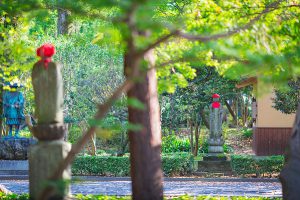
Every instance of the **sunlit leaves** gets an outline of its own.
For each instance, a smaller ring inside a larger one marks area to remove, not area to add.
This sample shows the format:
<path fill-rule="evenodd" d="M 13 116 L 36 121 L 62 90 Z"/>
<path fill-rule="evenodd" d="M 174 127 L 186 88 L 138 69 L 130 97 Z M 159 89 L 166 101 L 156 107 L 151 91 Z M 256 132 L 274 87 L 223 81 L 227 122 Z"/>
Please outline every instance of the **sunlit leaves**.
<path fill-rule="evenodd" d="M 145 106 L 142 102 L 135 98 L 127 98 L 127 105 L 133 108 L 135 108 L 141 110 L 145 110 Z"/>

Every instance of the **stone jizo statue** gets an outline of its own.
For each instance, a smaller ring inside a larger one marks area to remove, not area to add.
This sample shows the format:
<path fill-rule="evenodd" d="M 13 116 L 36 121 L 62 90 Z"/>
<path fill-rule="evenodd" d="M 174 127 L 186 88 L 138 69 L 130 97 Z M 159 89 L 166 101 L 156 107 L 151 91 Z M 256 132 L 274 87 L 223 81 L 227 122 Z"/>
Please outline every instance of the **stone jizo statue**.
<path fill-rule="evenodd" d="M 45 44 L 37 49 L 37 55 L 42 59 L 34 65 L 32 73 L 32 81 L 35 97 L 35 114 L 39 124 L 48 124 L 63 123 L 63 83 L 59 64 L 53 63 L 51 58 L 55 53 L 55 49 L 53 45 L 49 44 Z"/>
<path fill-rule="evenodd" d="M 53 176 L 54 172 L 58 169 L 59 164 L 66 158 L 71 149 L 71 144 L 64 141 L 63 139 L 67 131 L 66 127 L 63 120 L 63 81 L 60 66 L 54 62 L 52 62 L 52 57 L 55 53 L 55 49 L 53 45 L 49 44 L 45 44 L 37 49 L 37 55 L 42 58 L 34 65 L 32 72 L 32 81 L 35 99 L 35 116 L 37 119 L 37 124 L 32 127 L 32 134 L 39 140 L 37 144 L 31 147 L 29 151 L 29 177 L 30 199 L 67 199 L 70 189 L 70 188 L 67 184 L 64 188 L 58 187 L 62 179 L 67 180 L 68 183 L 71 178 L 71 171 L 69 166 L 54 180 L 49 181 L 49 177 Z M 48 197 L 44 197 L 43 194 L 46 186 L 50 192 Z M 56 180 L 55 184 L 52 183 Z"/>
<path fill-rule="evenodd" d="M 213 102 L 210 107 L 210 133 L 208 142 L 209 146 L 208 151 L 210 154 L 216 154 L 224 153 L 223 146 L 224 142 L 222 134 L 222 126 L 223 110 L 221 105 L 219 101 L 220 96 L 217 94 L 212 94 Z"/>

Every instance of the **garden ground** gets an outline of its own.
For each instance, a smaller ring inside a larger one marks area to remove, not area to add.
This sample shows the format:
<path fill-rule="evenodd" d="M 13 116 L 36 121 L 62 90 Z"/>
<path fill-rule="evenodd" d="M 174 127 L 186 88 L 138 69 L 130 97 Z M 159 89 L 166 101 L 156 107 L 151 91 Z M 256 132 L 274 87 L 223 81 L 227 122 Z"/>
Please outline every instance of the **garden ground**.
<path fill-rule="evenodd" d="M 166 178 L 164 182 L 164 196 L 178 196 L 187 194 L 191 196 L 205 195 L 214 196 L 249 196 L 253 197 L 257 196 L 262 197 L 281 197 L 281 184 L 275 179 L 263 180 L 265 179 L 208 179 L 186 178 Z M 86 177 L 83 177 L 72 183 L 72 194 L 98 194 L 109 195 L 126 196 L 131 195 L 131 182 L 129 178 L 115 178 L 93 177 L 91 179 Z M 24 193 L 28 193 L 28 180 L 3 180 L 0 182 L 13 192 L 19 194 Z"/>

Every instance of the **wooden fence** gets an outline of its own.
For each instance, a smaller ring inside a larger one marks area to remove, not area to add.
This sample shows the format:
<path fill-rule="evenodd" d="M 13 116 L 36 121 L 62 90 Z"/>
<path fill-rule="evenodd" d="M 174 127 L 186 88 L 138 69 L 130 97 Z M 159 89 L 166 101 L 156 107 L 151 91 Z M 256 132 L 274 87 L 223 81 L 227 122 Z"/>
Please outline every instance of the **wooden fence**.
<path fill-rule="evenodd" d="M 289 142 L 291 136 L 292 130 L 292 128 L 268 128 L 254 127 L 253 130 L 253 149 L 256 155 L 260 156 L 273 155 L 283 155 L 285 152 Z"/>

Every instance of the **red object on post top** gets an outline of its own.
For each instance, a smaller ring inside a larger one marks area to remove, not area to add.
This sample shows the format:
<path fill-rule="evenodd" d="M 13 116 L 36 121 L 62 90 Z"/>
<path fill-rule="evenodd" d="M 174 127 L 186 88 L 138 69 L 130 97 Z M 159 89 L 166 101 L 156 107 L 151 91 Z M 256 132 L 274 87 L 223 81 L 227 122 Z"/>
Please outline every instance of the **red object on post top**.
<path fill-rule="evenodd" d="M 212 104 L 212 108 L 220 108 L 220 103 L 218 102 L 213 102 Z"/>
<path fill-rule="evenodd" d="M 43 62 L 46 70 L 48 68 L 48 64 L 52 61 L 52 58 L 51 58 L 55 53 L 55 47 L 51 44 L 45 43 L 47 44 L 45 44 L 38 48 L 36 52 L 37 54 L 37 56 L 41 57 L 40 63 L 41 62 Z"/>
<path fill-rule="evenodd" d="M 214 101 L 212 104 L 212 108 L 220 108 L 220 103 L 218 101 Z M 214 94 L 213 93 L 212 98 L 217 99 L 215 98 L 219 98 L 221 97 L 217 94 Z"/>
<path fill-rule="evenodd" d="M 213 93 L 212 98 L 219 98 L 221 97 L 217 94 L 214 94 Z"/>

